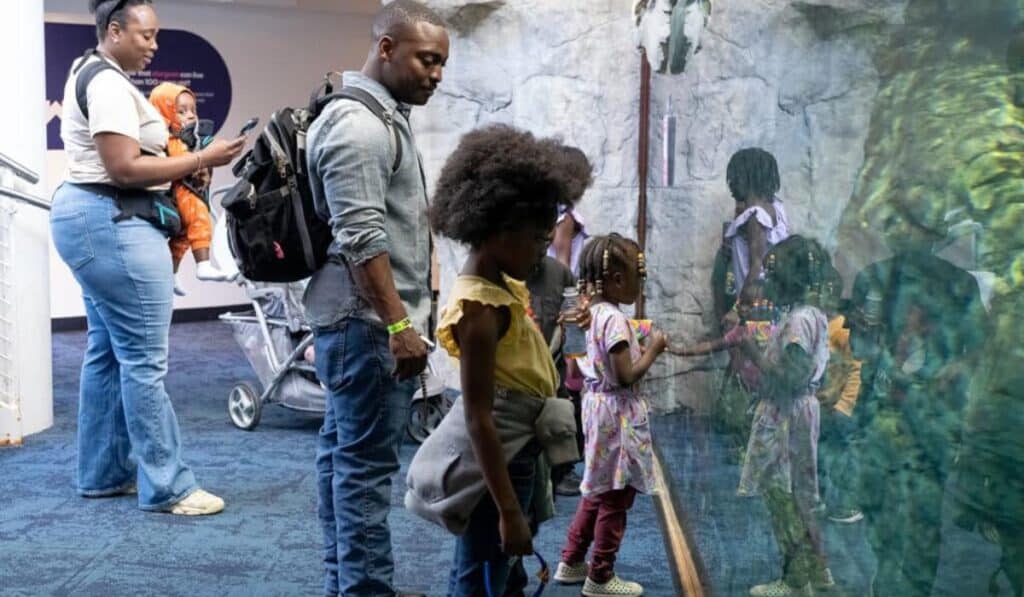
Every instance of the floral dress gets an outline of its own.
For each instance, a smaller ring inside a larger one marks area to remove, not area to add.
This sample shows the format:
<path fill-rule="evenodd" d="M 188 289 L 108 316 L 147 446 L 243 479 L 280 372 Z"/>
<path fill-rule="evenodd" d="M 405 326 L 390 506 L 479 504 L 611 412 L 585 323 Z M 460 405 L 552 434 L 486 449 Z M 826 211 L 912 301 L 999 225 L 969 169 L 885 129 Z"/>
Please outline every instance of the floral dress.
<path fill-rule="evenodd" d="M 779 362 L 789 344 L 798 344 L 811 358 L 811 371 L 807 371 L 808 385 L 795 396 L 770 396 L 770 390 L 764 390 L 757 406 L 742 470 L 738 494 L 743 495 L 757 495 L 772 487 L 797 494 L 802 498 L 815 503 L 818 499 L 817 464 L 817 448 L 820 424 L 819 405 L 815 392 L 823 377 L 829 360 L 828 323 L 826 316 L 818 309 L 810 306 L 800 306 L 785 315 L 776 328 L 765 350 L 765 359 L 770 366 Z"/>
<path fill-rule="evenodd" d="M 585 379 L 582 406 L 582 419 L 585 438 L 585 466 L 581 490 L 583 496 L 596 495 L 630 486 L 643 493 L 654 494 L 653 449 L 647 404 L 634 387 L 621 387 L 614 378 L 610 363 L 611 355 L 609 349 L 623 342 L 627 343 L 631 359 L 635 362 L 641 357 L 641 351 L 634 327 L 618 307 L 607 303 L 598 303 L 590 307 L 592 319 L 587 336 L 587 355 L 577 360 Z"/>

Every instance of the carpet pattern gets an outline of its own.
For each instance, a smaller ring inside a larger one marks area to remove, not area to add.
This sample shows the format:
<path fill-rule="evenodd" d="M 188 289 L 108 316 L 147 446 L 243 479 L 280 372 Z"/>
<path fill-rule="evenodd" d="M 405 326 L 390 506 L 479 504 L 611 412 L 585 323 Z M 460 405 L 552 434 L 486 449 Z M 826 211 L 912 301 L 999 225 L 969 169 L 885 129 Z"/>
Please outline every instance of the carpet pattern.
<path fill-rule="evenodd" d="M 51 429 L 26 438 L 23 447 L 0 449 L 0 483 L 4 498 L 0 507 L 0 595 L 229 595 L 317 595 L 321 592 L 320 537 L 316 516 L 314 453 L 319 417 L 295 413 L 276 406 L 266 407 L 259 427 L 251 433 L 235 429 L 227 419 L 226 402 L 230 387 L 239 380 L 257 382 L 227 326 L 216 321 L 172 325 L 168 390 L 179 418 L 186 462 L 192 466 L 202 487 L 225 498 L 227 511 L 209 518 L 190 518 L 140 512 L 132 497 L 87 500 L 75 495 L 75 417 L 78 401 L 78 378 L 85 342 L 84 332 L 54 333 L 53 342 L 55 424 Z M 403 470 L 396 479 L 391 520 L 398 587 L 444 596 L 453 545 L 452 536 L 405 511 L 401 505 L 405 468 L 417 446 L 409 442 L 402 449 Z M 652 498 L 640 496 L 630 514 L 629 528 L 616 570 L 621 576 L 644 583 L 650 596 L 661 597 L 675 594 Z M 543 525 L 535 545 L 554 567 L 576 500 L 559 498 L 557 518 Z M 544 595 L 556 596 L 579 595 L 579 588 L 550 585 Z"/>

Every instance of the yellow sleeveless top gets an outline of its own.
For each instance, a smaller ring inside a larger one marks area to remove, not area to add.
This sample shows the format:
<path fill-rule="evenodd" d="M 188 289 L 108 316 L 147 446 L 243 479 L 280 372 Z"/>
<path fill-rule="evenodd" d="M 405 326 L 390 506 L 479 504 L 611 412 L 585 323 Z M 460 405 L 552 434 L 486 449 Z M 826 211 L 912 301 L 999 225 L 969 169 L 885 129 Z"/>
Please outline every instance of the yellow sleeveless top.
<path fill-rule="evenodd" d="M 466 300 L 496 307 L 506 306 L 511 312 L 509 328 L 497 345 L 495 368 L 495 382 L 498 386 L 544 398 L 555 396 L 558 383 L 558 376 L 553 359 L 539 329 L 529 314 L 530 294 L 523 282 L 504 276 L 504 281 L 509 291 L 481 277 L 462 275 L 457 278 L 450 294 L 447 304 L 441 313 L 437 336 L 442 347 L 457 361 L 461 353 L 455 339 L 455 327 L 463 316 L 463 305 Z"/>

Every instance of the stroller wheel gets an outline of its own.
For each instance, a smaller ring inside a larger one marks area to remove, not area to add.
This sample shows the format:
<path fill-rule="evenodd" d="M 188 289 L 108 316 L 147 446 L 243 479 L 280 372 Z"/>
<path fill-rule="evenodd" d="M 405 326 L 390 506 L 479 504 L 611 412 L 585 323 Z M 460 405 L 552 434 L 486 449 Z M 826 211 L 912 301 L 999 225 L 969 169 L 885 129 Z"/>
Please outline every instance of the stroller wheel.
<path fill-rule="evenodd" d="M 231 422 L 240 429 L 250 431 L 256 427 L 260 420 L 262 409 L 262 403 L 259 395 L 248 383 L 240 382 L 233 387 L 229 394 L 228 401 L 228 412 Z"/>
<path fill-rule="evenodd" d="M 411 439 L 421 444 L 442 420 L 444 415 L 439 406 L 440 396 L 432 396 L 425 399 L 414 400 L 410 408 L 409 421 L 407 425 L 407 432 Z"/>

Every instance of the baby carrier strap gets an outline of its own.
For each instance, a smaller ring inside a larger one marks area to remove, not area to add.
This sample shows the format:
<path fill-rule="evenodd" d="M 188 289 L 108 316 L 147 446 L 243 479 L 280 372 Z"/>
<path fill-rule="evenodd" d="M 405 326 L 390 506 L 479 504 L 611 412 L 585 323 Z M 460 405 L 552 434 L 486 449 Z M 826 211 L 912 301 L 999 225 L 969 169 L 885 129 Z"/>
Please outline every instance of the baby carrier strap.
<path fill-rule="evenodd" d="M 85 118 L 89 120 L 89 114 L 87 98 L 87 91 L 89 83 L 101 72 L 108 70 L 115 71 L 131 84 L 130 78 L 122 71 L 111 63 L 94 48 L 90 48 L 83 55 L 78 65 L 72 69 L 71 74 L 78 74 L 75 86 L 76 102 Z M 87 61 L 92 55 L 96 55 L 100 59 L 92 62 Z"/>

